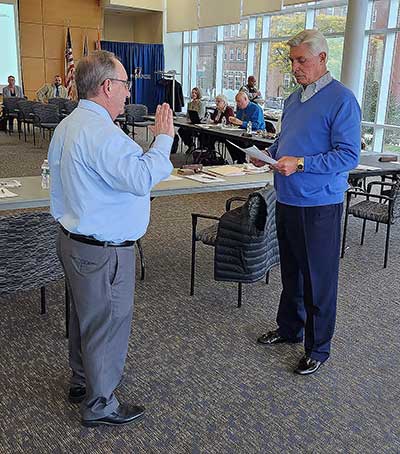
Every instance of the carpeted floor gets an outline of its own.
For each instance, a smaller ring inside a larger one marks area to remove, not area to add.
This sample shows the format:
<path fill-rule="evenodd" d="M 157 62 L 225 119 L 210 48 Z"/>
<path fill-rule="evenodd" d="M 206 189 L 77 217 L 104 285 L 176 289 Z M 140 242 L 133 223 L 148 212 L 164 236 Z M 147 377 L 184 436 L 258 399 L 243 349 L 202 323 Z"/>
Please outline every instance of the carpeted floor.
<path fill-rule="evenodd" d="M 224 202 L 233 192 L 159 198 L 153 201 L 151 225 L 143 241 L 147 266 L 146 280 L 136 282 L 135 315 L 124 379 L 118 391 L 119 400 L 144 404 L 147 409 L 145 418 L 136 425 L 117 428 L 81 428 L 77 407 L 66 401 L 69 372 L 67 365 L 67 342 L 64 337 L 63 282 L 48 288 L 48 315 L 39 315 L 40 292 L 23 293 L 1 300 L 2 314 L 0 321 L 0 453 L 15 454 L 79 453 L 124 454 L 277 454 L 400 453 L 399 314 L 400 279 L 399 274 L 400 233 L 398 226 L 393 229 L 389 267 L 383 270 L 384 228 L 375 234 L 372 223 L 367 230 L 365 246 L 358 246 L 361 223 L 351 219 L 348 241 L 349 248 L 341 264 L 337 326 L 331 358 L 315 375 L 306 378 L 294 375 L 292 371 L 302 353 L 302 345 L 283 345 L 267 348 L 256 344 L 254 339 L 267 328 L 273 328 L 281 286 L 278 268 L 272 271 L 269 285 L 261 282 L 244 287 L 244 303 L 241 309 L 236 308 L 236 284 L 213 282 L 213 249 L 205 246 L 198 248 L 197 283 L 195 297 L 189 297 L 190 237 L 190 213 L 194 211 L 220 214 L 224 208 Z M 0 134 L 0 156 L 2 164 L 7 157 L 7 170 L 1 169 L 2 176 L 37 174 L 46 149 L 31 150 L 14 138 L 5 140 Z"/>

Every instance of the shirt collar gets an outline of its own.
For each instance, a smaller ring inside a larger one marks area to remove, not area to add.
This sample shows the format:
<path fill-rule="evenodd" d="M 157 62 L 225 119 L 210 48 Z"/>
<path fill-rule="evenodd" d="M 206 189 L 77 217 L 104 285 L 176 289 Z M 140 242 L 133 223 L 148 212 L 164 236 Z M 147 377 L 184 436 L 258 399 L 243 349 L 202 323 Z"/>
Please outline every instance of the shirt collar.
<path fill-rule="evenodd" d="M 305 88 L 301 86 L 301 102 L 303 103 L 307 101 L 313 96 L 317 93 L 323 88 L 330 83 L 333 79 L 329 71 L 326 73 L 320 78 L 316 81 L 311 84 L 306 86 Z"/>
<path fill-rule="evenodd" d="M 102 116 L 103 118 L 107 120 L 107 119 L 112 121 L 112 119 L 109 113 L 104 107 L 100 105 L 95 102 L 85 99 L 80 99 L 79 102 L 78 107 L 95 112 Z"/>

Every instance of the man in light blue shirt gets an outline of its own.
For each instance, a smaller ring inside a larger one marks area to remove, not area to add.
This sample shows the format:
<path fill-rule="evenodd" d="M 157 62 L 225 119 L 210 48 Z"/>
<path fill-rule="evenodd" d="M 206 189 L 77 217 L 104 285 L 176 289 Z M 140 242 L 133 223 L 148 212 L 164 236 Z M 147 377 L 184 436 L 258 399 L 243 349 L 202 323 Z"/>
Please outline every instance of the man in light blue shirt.
<path fill-rule="evenodd" d="M 134 244 L 145 232 L 149 222 L 151 188 L 170 174 L 173 169 L 169 157 L 174 134 L 172 112 L 167 104 L 157 108 L 154 130 L 156 138 L 153 146 L 147 153 L 114 124 L 114 119 L 123 111 L 125 99 L 130 95 L 127 74 L 123 66 L 111 52 L 99 51 L 80 60 L 76 70 L 76 84 L 80 100 L 78 106 L 56 129 L 49 148 L 49 158 L 51 177 L 51 213 L 60 224 L 60 231 L 57 245 L 59 258 L 64 268 L 66 281 L 71 299 L 69 342 L 69 360 L 72 373 L 69 400 L 74 403 L 81 403 L 82 425 L 89 427 L 100 425 L 120 425 L 136 421 L 144 414 L 143 406 L 119 404 L 114 392 L 121 379 L 126 358 L 133 308 L 134 282 Z"/>

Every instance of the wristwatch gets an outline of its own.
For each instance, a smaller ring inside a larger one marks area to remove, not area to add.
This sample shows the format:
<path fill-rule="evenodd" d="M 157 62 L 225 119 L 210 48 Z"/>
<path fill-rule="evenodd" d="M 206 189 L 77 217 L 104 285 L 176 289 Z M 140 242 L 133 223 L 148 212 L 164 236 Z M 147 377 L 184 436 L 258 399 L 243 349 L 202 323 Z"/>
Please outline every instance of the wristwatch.
<path fill-rule="evenodd" d="M 304 157 L 300 157 L 298 158 L 297 159 L 297 170 L 295 171 L 300 172 L 304 172 Z"/>

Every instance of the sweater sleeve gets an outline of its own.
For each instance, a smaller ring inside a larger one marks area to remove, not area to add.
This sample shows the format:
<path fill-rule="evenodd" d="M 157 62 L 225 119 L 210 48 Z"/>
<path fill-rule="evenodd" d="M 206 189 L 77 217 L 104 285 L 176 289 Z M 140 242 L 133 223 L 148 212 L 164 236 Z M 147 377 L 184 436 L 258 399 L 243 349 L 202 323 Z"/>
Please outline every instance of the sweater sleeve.
<path fill-rule="evenodd" d="M 331 127 L 331 140 L 332 148 L 326 152 L 310 156 L 304 156 L 304 172 L 324 174 L 339 172 L 345 172 L 353 169 L 358 165 L 361 148 L 361 115 L 360 108 L 356 99 L 354 96 L 349 96 L 341 103 L 333 120 Z"/>

